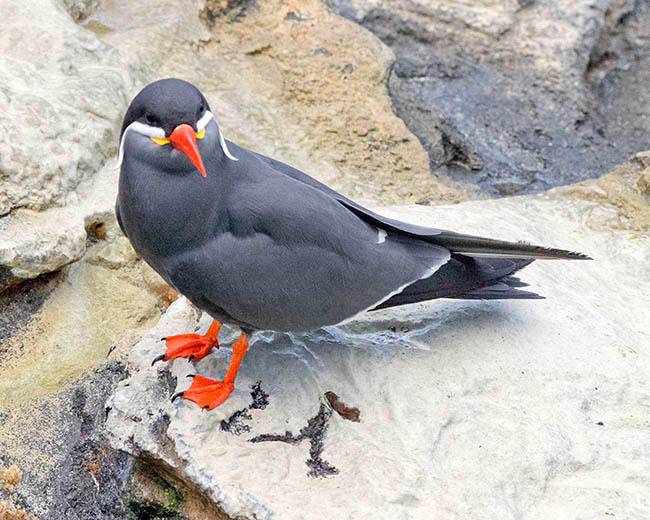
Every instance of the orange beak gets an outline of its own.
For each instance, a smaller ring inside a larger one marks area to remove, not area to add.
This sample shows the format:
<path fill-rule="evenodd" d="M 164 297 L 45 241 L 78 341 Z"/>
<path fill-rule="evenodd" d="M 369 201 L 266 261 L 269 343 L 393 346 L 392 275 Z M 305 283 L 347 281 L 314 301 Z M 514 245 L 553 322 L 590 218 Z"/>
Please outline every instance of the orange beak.
<path fill-rule="evenodd" d="M 204 177 L 206 177 L 206 171 L 197 145 L 194 128 L 187 124 L 181 124 L 175 128 L 171 135 L 168 138 L 172 145 L 177 149 L 184 153 Z"/>

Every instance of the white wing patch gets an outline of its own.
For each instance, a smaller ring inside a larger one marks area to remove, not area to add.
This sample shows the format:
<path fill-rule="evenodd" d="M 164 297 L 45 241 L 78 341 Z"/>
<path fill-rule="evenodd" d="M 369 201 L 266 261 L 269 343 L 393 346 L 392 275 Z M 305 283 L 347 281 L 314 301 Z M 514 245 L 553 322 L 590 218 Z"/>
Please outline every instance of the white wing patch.
<path fill-rule="evenodd" d="M 385 230 L 378 228 L 376 228 L 378 233 L 377 245 L 385 242 L 386 241 L 387 233 Z"/>

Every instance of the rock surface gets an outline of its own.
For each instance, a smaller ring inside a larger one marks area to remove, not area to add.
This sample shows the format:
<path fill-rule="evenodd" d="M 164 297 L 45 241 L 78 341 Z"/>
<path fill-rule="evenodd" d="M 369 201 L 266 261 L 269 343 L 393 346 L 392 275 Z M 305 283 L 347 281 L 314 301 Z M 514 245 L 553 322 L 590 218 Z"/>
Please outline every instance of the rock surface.
<path fill-rule="evenodd" d="M 23 5 L 0 0 L 8 24 L 0 37 L 0 108 L 4 117 L 0 124 L 5 137 L 0 144 L 0 413 L 0 470 L 16 466 L 23 476 L 11 490 L 0 487 L 0 516 L 36 515 L 43 520 L 169 516 L 177 501 L 171 487 L 183 495 L 183 512 L 173 518 L 198 518 L 206 500 L 197 490 L 161 477 L 162 471 L 139 459 L 133 463 L 106 445 L 103 436 L 103 402 L 124 371 L 111 361 L 124 355 L 176 295 L 149 269 L 143 266 L 117 228 L 113 215 L 118 173 L 114 164 L 121 118 L 131 97 L 146 83 L 164 76 L 182 76 L 203 87 L 229 137 L 302 167 L 350 195 L 375 203 L 462 198 L 456 190 L 443 186 L 430 175 L 425 150 L 392 111 L 384 82 L 393 57 L 384 45 L 362 28 L 333 14 L 317 2 L 270 3 L 262 9 L 253 6 L 244 18 L 241 9 L 219 11 L 218 3 L 185 1 L 101 2 L 94 0 L 45 0 Z"/>
<path fill-rule="evenodd" d="M 209 377 L 221 376 L 229 360 L 226 347 L 193 366 L 182 360 L 152 367 L 151 360 L 163 351 L 162 336 L 206 328 L 210 320 L 181 300 L 173 304 L 160 322 L 135 346 L 129 358 L 131 377 L 120 383 L 109 403 L 108 426 L 114 447 L 156 462 L 201 490 L 230 517 L 263 518 L 482 518 L 599 518 L 604 515 L 641 519 L 650 509 L 650 452 L 648 448 L 650 393 L 646 382 L 650 367 L 650 323 L 647 319 L 647 296 L 650 292 L 650 242 L 646 226 L 643 233 L 592 219 L 606 206 L 613 217 L 617 206 L 596 201 L 572 199 L 560 192 L 549 195 L 464 203 L 451 207 L 424 208 L 415 206 L 382 210 L 391 217 L 472 233 L 572 248 L 592 254 L 594 262 L 539 261 L 522 271 L 521 278 L 549 299 L 538 301 L 473 302 L 439 301 L 362 315 L 350 323 L 305 334 L 258 333 L 240 372 L 238 387 L 225 404 L 207 414 L 188 401 L 171 403 L 168 397 L 190 385 L 186 376 L 194 371 Z M 346 406 L 360 410 L 360 422 L 353 422 L 332 411 L 323 395 L 333 391 Z M 230 330 L 220 340 L 225 346 L 236 337 Z"/>
<path fill-rule="evenodd" d="M 374 203 L 459 200 L 463 197 L 456 191 L 443 185 L 430 175 L 426 152 L 392 110 L 385 81 L 394 57 L 389 49 L 368 32 L 332 13 L 319 0 L 232 3 L 203 1 L 198 11 L 193 1 L 162 1 L 152 10 L 152 2 L 130 2 L 118 0 L 95 12 L 83 23 L 106 44 L 120 51 L 121 58 L 132 68 L 145 67 L 147 77 L 178 76 L 191 79 L 205 94 L 227 137 L 245 146 L 288 162 L 353 197 Z M 140 54 L 141 49 L 148 49 L 145 61 Z M 138 21 L 147 19 L 145 26 Z"/>
<path fill-rule="evenodd" d="M 144 84 L 161 77 L 174 76 L 190 79 L 204 91 L 229 138 L 309 171 L 321 180 L 355 198 L 374 203 L 457 201 L 465 196 L 431 177 L 425 150 L 392 111 L 385 80 L 394 58 L 389 49 L 365 30 L 328 11 L 318 0 L 307 2 L 273 2 L 252 8 L 234 24 L 218 2 L 171 1 L 143 2 L 113 1 L 102 7 L 95 0 L 39 0 L 38 5 L 23 5 L 3 0 L 0 5 L 13 24 L 0 36 L 0 111 L 5 115 L 0 130 L 11 138 L 0 142 L 0 217 L 20 207 L 42 211 L 41 215 L 16 210 L 0 224 L 0 291 L 21 280 L 58 269 L 82 256 L 81 238 L 85 228 L 97 224 L 96 211 L 110 216 L 115 196 L 115 172 L 110 171 L 117 148 L 121 118 L 130 100 Z M 29 227 L 48 239 L 35 244 L 35 238 L 19 231 Z M 94 209 L 85 202 L 88 195 L 96 200 Z"/>
<path fill-rule="evenodd" d="M 375 469 L 363 467 L 346 450 L 378 454 L 377 472 L 394 462 L 404 482 L 445 496 L 444 469 L 463 474 L 450 459 L 441 470 L 422 464 L 400 466 L 380 443 L 390 445 L 389 433 L 402 447 L 440 431 L 443 452 L 467 453 L 455 443 L 456 423 L 473 426 L 460 406 L 435 415 L 442 386 L 433 387 L 433 403 L 414 427 L 411 420 L 431 398 L 422 396 L 407 409 L 381 386 L 392 369 L 420 359 L 430 372 L 420 387 L 430 389 L 431 373 L 452 386 L 437 363 L 452 367 L 465 344 L 441 352 L 431 326 L 456 335 L 457 310 L 467 322 L 491 323 L 494 306 L 437 306 L 380 315 L 304 338 L 265 336 L 251 352 L 237 393 L 233 397 L 223 431 L 217 415 L 157 401 L 173 391 L 181 366 L 133 375 L 148 391 L 151 417 L 140 408 L 131 417 L 137 442 L 126 447 L 136 459 L 107 444 L 104 401 L 127 371 L 121 360 L 176 295 L 139 261 L 116 225 L 113 214 L 118 172 L 113 166 L 121 117 L 131 97 L 145 84 L 164 75 L 189 78 L 205 91 L 228 138 L 293 164 L 366 204 L 456 201 L 468 196 L 430 176 L 428 154 L 392 110 L 386 80 L 392 88 L 403 61 L 368 31 L 328 10 L 318 0 L 289 1 L 161 0 L 157 1 L 41 0 L 25 4 L 0 0 L 0 10 L 6 19 L 0 39 L 0 129 L 5 137 L 0 142 L 0 467 L 0 517 L 39 519 L 226 518 L 224 511 L 275 510 L 280 502 L 260 493 L 245 479 L 260 474 L 260 482 L 298 482 L 284 497 L 298 500 L 316 487 L 327 497 L 358 466 L 362 484 Z M 644 136 L 645 101 L 643 55 L 643 4 L 622 1 L 611 2 L 593 47 L 589 82 L 609 86 L 594 94 L 615 103 L 611 92 L 621 86 L 624 97 L 606 113 L 616 115 L 620 136 Z M 552 198 L 580 213 L 579 225 L 600 237 L 609 230 L 631 255 L 647 240 L 650 176 L 646 155 L 641 154 L 604 178 L 557 191 Z M 244 479 L 229 461 L 233 481 L 210 469 L 204 478 L 194 473 L 203 461 L 194 438 L 199 419 L 207 440 L 215 437 L 254 460 L 268 451 L 272 457 Z M 471 32 L 486 19 L 505 27 L 516 18 L 511 5 L 494 4 L 482 11 L 466 5 Z M 495 422 L 483 426 L 491 435 L 502 417 L 474 386 L 482 388 L 475 372 L 461 404 L 476 398 L 470 409 Z M 552 463 L 532 467 L 548 474 L 555 490 L 564 474 L 581 482 L 580 463 L 566 463 L 565 451 Z M 398 484 L 388 511 L 420 511 L 427 500 Z M 158 327 L 176 332 L 196 323 L 198 316 L 179 302 Z M 116 446 L 125 446 L 119 412 L 133 405 L 121 389 L 111 418 Z M 583 1 L 569 10 L 577 29 L 558 41 L 580 42 L 585 23 Z M 349 368 L 359 359 L 377 379 L 368 383 Z M 227 351 L 198 366 L 209 373 L 226 362 Z M 388 424 L 401 424 L 398 432 L 380 428 L 381 412 L 395 411 Z M 497 304 L 497 316 L 522 315 L 521 307 Z M 360 483 L 337 506 L 345 517 Z M 613 415 L 610 392 L 593 406 Z M 155 346 L 146 341 L 133 354 L 142 361 Z M 556 239 L 549 232 L 549 241 L 577 248 L 582 242 Z M 627 457 L 610 448 L 614 463 L 626 464 Z M 177 420 L 180 413 L 187 414 L 190 437 Z M 368 427 L 376 425 L 377 439 L 368 441 Z M 284 383 L 271 374 L 276 369 L 281 376 L 294 369 Z M 527 479 L 508 480 L 535 491 Z M 624 437 L 644 426 L 622 427 Z M 523 440 L 549 435 L 526 431 Z M 482 489 L 501 483 L 493 474 Z M 539 289 L 548 295 L 546 278 L 539 278 Z M 435 421 L 456 410 L 451 423 Z M 423 343 L 433 343 L 429 354 L 416 348 Z M 557 71 L 566 65 L 566 53 L 560 54 Z M 636 476 L 616 467 L 616 477 Z M 377 361 L 386 363 L 388 372 L 378 372 Z M 636 395 L 633 384 L 619 395 Z M 588 253 L 599 250 L 585 237 Z M 448 511 L 466 511 L 454 501 Z M 504 483 L 504 494 L 520 496 Z M 400 340 L 404 319 L 410 331 Z M 571 453 L 587 449 L 577 441 Z M 464 147 L 452 160 L 463 162 Z M 470 349 L 473 364 L 482 355 Z M 555 444 L 564 450 L 568 441 L 563 438 Z M 535 402 L 528 390 L 523 404 Z M 521 458 L 510 465 L 514 476 Z M 530 327 L 527 316 L 516 324 Z M 414 118 L 422 107 L 413 103 Z M 489 211 L 501 215 L 497 203 Z M 285 466 L 289 479 L 278 474 Z M 507 227 L 485 230 L 509 232 Z"/>
<path fill-rule="evenodd" d="M 64 10 L 51 0 L 38 0 L 29 4 L 4 0 L 1 4 L 5 25 L 0 38 L 0 112 L 3 116 L 0 128 L 4 137 L 0 143 L 0 216 L 15 208 L 24 207 L 39 210 L 52 206 L 61 206 L 76 202 L 74 190 L 85 179 L 92 177 L 115 151 L 121 113 L 124 109 L 128 94 L 118 53 L 104 45 L 90 33 L 77 25 Z"/>
<path fill-rule="evenodd" d="M 647 42 L 650 35 L 650 9 L 647 1 L 635 2 L 629 0 L 531 1 L 396 0 L 328 0 L 337 11 L 367 27 L 394 50 L 397 60 L 388 84 L 396 112 L 425 145 L 434 171 L 462 182 L 474 182 L 487 192 L 504 195 L 534 191 L 599 176 L 635 152 L 647 148 L 650 129 L 650 99 Z"/>
<path fill-rule="evenodd" d="M 0 467 L 13 468 L 19 471 L 20 477 L 11 488 L 0 486 L 0 504 L 3 499 L 14 505 L 6 509 L 18 509 L 35 516 L 2 516 L 3 509 L 0 505 L 0 517 L 10 519 L 105 519 L 128 518 L 128 510 L 122 499 L 124 483 L 133 464 L 127 455 L 114 450 L 107 443 L 101 427 L 105 419 L 104 396 L 112 390 L 118 380 L 126 377 L 124 366 L 112 361 L 102 368 L 84 375 L 72 387 L 51 393 L 46 399 L 36 393 L 10 407 L 3 407 L 0 416 L 0 436 L 3 450 L 0 454 Z M 33 432 L 36 424 L 39 433 L 27 436 L 24 432 Z"/>

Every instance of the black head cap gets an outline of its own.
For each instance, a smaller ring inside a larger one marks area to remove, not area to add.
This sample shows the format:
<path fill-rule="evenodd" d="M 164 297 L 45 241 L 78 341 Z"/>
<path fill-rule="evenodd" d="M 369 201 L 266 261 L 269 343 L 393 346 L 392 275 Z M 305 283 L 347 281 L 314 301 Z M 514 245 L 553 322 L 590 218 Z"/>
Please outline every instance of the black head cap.
<path fill-rule="evenodd" d="M 136 120 L 150 126 L 163 128 L 167 137 L 180 124 L 188 124 L 196 130 L 196 123 L 209 108 L 207 101 L 200 91 L 191 83 L 175 78 L 169 78 L 153 82 L 140 91 L 131 103 L 124 117 L 120 138 L 128 126 Z"/>

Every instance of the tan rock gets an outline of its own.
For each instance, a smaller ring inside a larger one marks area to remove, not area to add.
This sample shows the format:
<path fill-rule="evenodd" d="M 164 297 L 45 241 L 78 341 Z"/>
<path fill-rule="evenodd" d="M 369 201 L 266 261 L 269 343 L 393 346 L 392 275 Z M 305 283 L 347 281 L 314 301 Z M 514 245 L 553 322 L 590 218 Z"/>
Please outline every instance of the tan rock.
<path fill-rule="evenodd" d="M 0 519 L 5 520 L 39 520 L 37 517 L 28 513 L 22 509 L 16 507 L 12 504 L 6 501 L 0 501 Z"/>
<path fill-rule="evenodd" d="M 333 162 L 336 170 L 324 176 L 310 164 L 303 165 L 304 169 L 325 182 L 340 187 L 351 197 L 391 203 L 400 202 L 405 203 L 423 200 L 459 200 L 459 194 L 439 184 L 430 173 L 427 154 L 418 141 L 395 115 L 385 86 L 387 73 L 394 59 L 393 52 L 369 32 L 329 11 L 320 1 L 293 1 L 285 2 L 268 2 L 236 24 L 219 24 L 213 30 L 213 41 L 207 48 L 251 62 L 251 75 L 277 77 L 282 84 L 276 98 L 283 109 L 278 115 L 304 131 L 301 147 L 310 149 L 310 154 L 325 162 Z M 248 87 L 255 90 L 266 87 L 265 82 L 260 85 L 253 76 Z"/>
<path fill-rule="evenodd" d="M 597 179 L 590 180 L 566 187 L 558 188 L 551 192 L 573 197 L 592 202 L 589 211 L 583 215 L 587 223 L 593 230 L 608 229 L 618 229 L 639 232 L 650 232 L 650 152 L 640 152 L 628 161 L 616 167 L 610 172 Z"/>
<path fill-rule="evenodd" d="M 8 490 L 11 492 L 14 488 L 20 481 L 22 478 L 22 473 L 18 467 L 13 465 L 8 468 L 4 469 L 0 469 L 0 484 L 4 486 Z"/>
<path fill-rule="evenodd" d="M 14 330 L 4 330 L 0 345 L 2 356 L 0 366 L 0 409 L 43 397 L 64 388 L 86 371 L 106 362 L 110 351 L 117 350 L 115 356 L 129 348 L 158 317 L 163 307 L 157 296 L 144 286 L 138 266 L 112 269 L 82 261 L 68 266 L 62 273 L 63 280 L 51 292 L 40 308 L 22 324 L 17 323 Z"/>
<path fill-rule="evenodd" d="M 320 1 L 268 2 L 248 11 L 234 23 L 228 23 L 229 12 L 223 2 L 202 2 L 200 13 L 193 2 L 158 1 L 154 12 L 147 3 L 130 3 L 123 0 L 111 2 L 111 7 L 96 12 L 84 23 L 105 43 L 118 49 L 123 60 L 141 68 L 139 50 L 147 48 L 146 81 L 168 76 L 177 76 L 194 82 L 205 94 L 227 137 L 243 145 L 289 163 L 357 200 L 374 203 L 457 201 L 463 198 L 458 192 L 441 184 L 431 175 L 427 155 L 418 141 L 395 115 L 385 86 L 386 76 L 393 59 L 392 52 L 368 31 L 328 11 Z M 148 19 L 147 26 L 135 25 L 133 20 Z"/>

